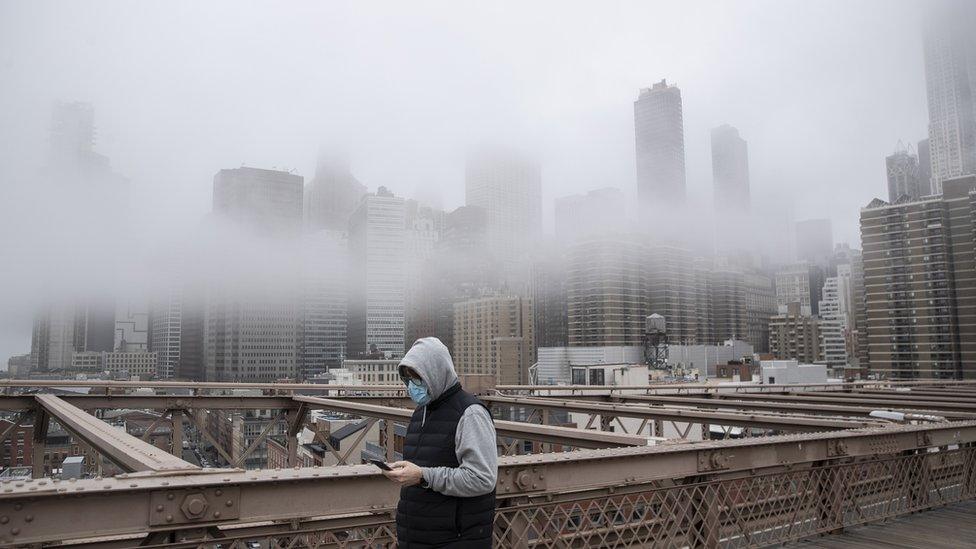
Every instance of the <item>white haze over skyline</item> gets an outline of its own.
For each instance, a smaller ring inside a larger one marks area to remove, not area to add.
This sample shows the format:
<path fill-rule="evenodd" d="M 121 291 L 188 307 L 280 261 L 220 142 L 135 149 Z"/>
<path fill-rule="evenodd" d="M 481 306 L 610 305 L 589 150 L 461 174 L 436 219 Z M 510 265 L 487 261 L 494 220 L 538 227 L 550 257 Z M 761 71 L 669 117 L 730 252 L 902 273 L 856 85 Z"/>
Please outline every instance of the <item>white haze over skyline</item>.
<path fill-rule="evenodd" d="M 56 278 L 37 274 L 47 270 L 71 277 L 73 266 L 62 261 L 50 231 L 32 231 L 34 224 L 58 227 L 59 212 L 46 209 L 32 180 L 45 161 L 52 108 L 57 101 L 85 101 L 94 105 L 98 150 L 130 182 L 131 208 L 118 240 L 104 246 L 143 265 L 190 240 L 211 207 L 212 177 L 219 169 L 242 166 L 293 169 L 310 182 L 320 150 L 348 154 L 353 172 L 372 191 L 382 184 L 400 196 L 437 199 L 446 210 L 464 203 L 464 152 L 479 144 L 500 144 L 530 152 L 542 165 L 545 226 L 550 228 L 554 198 L 609 186 L 635 195 L 633 103 L 640 89 L 664 78 L 682 89 L 689 198 L 707 219 L 712 210 L 709 129 L 728 122 L 748 141 L 754 212 L 774 207 L 792 209 L 794 219 L 831 217 L 836 239 L 859 247 L 858 210 L 874 197 L 886 197 L 884 158 L 902 140 L 911 144 L 928 135 L 921 36 L 925 2 L 892 1 L 618 2 L 535 2 L 531 3 L 401 2 L 0 2 L 0 360 L 29 350 L 31 306 Z"/>

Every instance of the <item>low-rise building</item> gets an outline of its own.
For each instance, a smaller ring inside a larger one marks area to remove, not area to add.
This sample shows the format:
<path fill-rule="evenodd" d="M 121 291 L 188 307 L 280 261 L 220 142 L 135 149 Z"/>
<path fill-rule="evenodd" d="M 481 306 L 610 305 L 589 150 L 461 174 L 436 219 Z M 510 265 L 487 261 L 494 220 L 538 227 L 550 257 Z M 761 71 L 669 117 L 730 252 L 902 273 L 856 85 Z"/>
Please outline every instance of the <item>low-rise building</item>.
<path fill-rule="evenodd" d="M 808 364 L 800 363 L 796 360 L 774 360 L 770 361 L 762 361 L 760 365 L 760 382 L 766 384 L 827 384 L 827 366 L 822 364 Z"/>
<path fill-rule="evenodd" d="M 800 303 L 794 302 L 789 304 L 786 313 L 773 316 L 770 320 L 770 342 L 769 346 L 770 354 L 781 360 L 794 359 L 804 363 L 820 362 L 822 358 L 822 344 L 820 332 L 820 320 L 816 317 L 802 314 L 802 307 Z"/>
<path fill-rule="evenodd" d="M 109 352 L 103 353 L 103 366 L 105 370 L 115 373 L 120 372 L 127 372 L 128 376 L 137 376 L 141 379 L 150 379 L 156 376 L 158 357 L 158 353 L 154 352 L 137 352 Z"/>
<path fill-rule="evenodd" d="M 395 359 L 347 359 L 342 362 L 343 369 L 347 370 L 356 384 L 373 385 L 384 385 L 397 384 L 401 383 L 398 371 L 400 361 Z"/>

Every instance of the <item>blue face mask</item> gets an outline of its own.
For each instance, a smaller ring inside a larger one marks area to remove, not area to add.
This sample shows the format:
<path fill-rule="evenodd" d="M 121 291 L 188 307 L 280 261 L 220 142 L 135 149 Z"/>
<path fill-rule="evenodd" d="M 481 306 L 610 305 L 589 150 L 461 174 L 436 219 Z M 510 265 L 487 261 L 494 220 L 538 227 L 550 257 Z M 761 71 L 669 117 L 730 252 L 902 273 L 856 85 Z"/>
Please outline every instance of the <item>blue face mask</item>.
<path fill-rule="evenodd" d="M 408 383 L 407 387 L 410 398 L 419 406 L 424 406 L 430 402 L 430 396 L 427 389 L 422 382 L 411 379 Z"/>

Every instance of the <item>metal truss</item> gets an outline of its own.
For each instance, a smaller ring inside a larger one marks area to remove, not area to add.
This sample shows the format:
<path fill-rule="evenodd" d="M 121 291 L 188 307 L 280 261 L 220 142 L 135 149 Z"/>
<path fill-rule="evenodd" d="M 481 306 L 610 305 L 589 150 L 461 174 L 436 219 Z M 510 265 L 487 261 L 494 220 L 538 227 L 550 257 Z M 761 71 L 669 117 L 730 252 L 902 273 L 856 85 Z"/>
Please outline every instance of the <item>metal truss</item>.
<path fill-rule="evenodd" d="M 499 457 L 498 506 L 494 535 L 498 547 L 610 547 L 617 546 L 762 547 L 976 497 L 976 385 L 964 383 L 888 384 L 876 383 L 832 387 L 790 386 L 752 391 L 679 388 L 658 389 L 501 387 L 483 397 L 493 407 L 527 411 L 524 421 L 496 421 L 500 448 L 517 455 L 520 439 L 564 450 Z M 277 423 L 287 424 L 289 464 L 296 464 L 294 435 L 306 425 L 309 410 L 325 409 L 385 422 L 387 455 L 391 457 L 392 425 L 408 421 L 412 413 L 400 388 L 318 386 L 317 390 L 303 384 L 252 384 L 253 395 L 220 395 L 235 384 L 97 382 L 98 395 L 9 394 L 0 396 L 0 411 L 10 413 L 13 424 L 0 433 L 0 443 L 28 421 L 34 424 L 34 458 L 42 458 L 47 424 L 55 421 L 98 454 L 118 464 L 125 473 L 112 477 L 78 480 L 40 478 L 0 482 L 0 546 L 30 545 L 212 547 L 369 547 L 395 544 L 394 511 L 398 488 L 370 465 L 249 470 L 239 468 Z M 220 445 L 202 419 L 207 410 L 273 410 L 260 434 L 236 457 Z M 231 469 L 203 469 L 181 460 L 184 418 L 221 453 Z M 727 436 L 734 425 L 764 435 L 726 440 L 668 440 L 642 433 L 647 425 L 658 436 L 662 421 L 687 430 L 693 425 L 721 426 Z M 159 411 L 142 437 L 131 436 L 91 415 L 110 407 Z M 173 426 L 172 455 L 145 442 L 163 422 Z M 590 418 L 585 428 L 548 425 L 552 412 L 568 412 Z M 918 413 L 901 424 L 869 416 L 876 409 Z M 126 394 L 126 390 L 151 384 L 161 393 L 178 389 L 184 394 Z M 349 452 L 328 448 L 341 464 L 357 461 Z M 637 419 L 641 426 L 627 434 L 627 429 L 621 418 Z M 20 383 L 6 383 L 8 392 L 25 386 Z"/>

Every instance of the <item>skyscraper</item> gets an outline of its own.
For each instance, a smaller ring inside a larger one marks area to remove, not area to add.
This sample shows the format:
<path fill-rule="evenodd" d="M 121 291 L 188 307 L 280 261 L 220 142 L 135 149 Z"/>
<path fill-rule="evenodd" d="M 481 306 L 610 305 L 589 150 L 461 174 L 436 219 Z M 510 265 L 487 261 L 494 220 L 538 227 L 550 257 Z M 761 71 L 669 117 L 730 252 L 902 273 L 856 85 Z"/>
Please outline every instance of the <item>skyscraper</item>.
<path fill-rule="evenodd" d="M 922 184 L 918 157 L 908 149 L 900 148 L 896 152 L 886 157 L 886 169 L 889 201 L 893 202 L 906 195 L 912 201 L 928 194 L 928 188 Z"/>
<path fill-rule="evenodd" d="M 180 359 L 182 319 L 182 292 L 177 288 L 170 288 L 158 298 L 151 301 L 149 309 L 148 322 L 148 350 L 156 354 L 158 358 L 157 367 L 157 377 L 164 379 L 170 379 L 176 377 Z"/>
<path fill-rule="evenodd" d="M 645 258 L 645 266 L 649 314 L 660 314 L 666 318 L 669 341 L 673 344 L 689 345 L 704 344 L 699 339 L 704 324 L 713 322 L 708 311 L 699 310 L 699 305 L 702 301 L 702 294 L 708 294 L 707 277 L 701 277 L 693 254 L 688 248 L 666 245 L 658 245 L 650 248 Z"/>
<path fill-rule="evenodd" d="M 488 250 L 501 265 L 508 278 L 519 278 L 518 267 L 523 262 L 535 239 L 541 235 L 542 210 L 541 205 L 541 173 L 539 165 L 534 161 L 520 154 L 509 151 L 495 150 L 481 150 L 468 156 L 466 164 L 466 178 L 465 197 L 466 205 L 479 207 L 485 210 L 487 217 L 487 238 Z"/>
<path fill-rule="evenodd" d="M 932 183 L 932 191 L 937 194 L 942 192 L 942 184 L 946 179 L 976 173 L 976 38 L 972 30 L 972 22 L 976 17 L 976 7 L 958 3 L 952 5 L 954 9 L 934 13 L 924 33 L 924 51 L 929 120 L 929 137 Z"/>
<path fill-rule="evenodd" d="M 530 268 L 531 288 L 530 288 L 535 316 L 534 326 L 536 351 L 541 347 L 567 347 L 569 338 L 567 321 L 568 317 L 567 300 L 567 260 L 565 248 L 554 242 L 545 242 L 540 245 L 538 250 L 532 254 L 532 262 Z"/>
<path fill-rule="evenodd" d="M 194 347 L 201 338 L 198 329 L 203 326 L 202 341 L 203 375 L 210 381 L 265 382 L 288 378 L 295 379 L 300 375 L 303 314 L 301 272 L 292 266 L 299 264 L 300 250 L 298 242 L 302 227 L 303 177 L 283 171 L 249 168 L 220 170 L 214 177 L 213 208 L 215 214 L 232 222 L 245 246 L 227 250 L 227 263 L 239 266 L 207 281 L 205 300 L 184 300 L 181 335 L 190 347 Z M 181 366 L 177 372 L 181 377 L 195 375 L 199 349 L 181 347 Z M 202 322 L 198 317 L 201 308 L 203 312 Z"/>
<path fill-rule="evenodd" d="M 320 230 L 345 231 L 348 227 L 349 218 L 359 205 L 362 198 L 367 192 L 366 186 L 359 182 L 351 172 L 347 160 L 323 154 L 318 159 L 315 176 L 305 188 L 304 213 L 306 228 L 312 232 Z"/>
<path fill-rule="evenodd" d="M 871 371 L 893 379 L 976 379 L 976 279 L 973 275 L 976 270 L 976 214 L 976 175 L 943 180 L 943 194 L 915 201 L 892 204 L 876 199 L 861 211 L 867 342 Z"/>
<path fill-rule="evenodd" d="M 740 137 L 738 130 L 734 127 L 726 124 L 711 130 L 712 164 L 715 210 L 725 214 L 748 214 L 750 209 L 750 187 L 747 142 Z"/>
<path fill-rule="evenodd" d="M 648 308 L 648 296 L 644 268 L 646 248 L 640 236 L 618 235 L 582 240 L 572 245 L 568 253 L 567 282 L 568 336 L 569 346 L 607 346 L 640 345 Z"/>
<path fill-rule="evenodd" d="M 917 146 L 919 182 L 921 192 L 921 196 L 926 196 L 932 194 L 932 177 L 929 138 L 927 138 L 919 141 Z"/>
<path fill-rule="evenodd" d="M 826 278 L 822 291 L 822 297 L 820 303 L 820 325 L 822 352 L 823 359 L 830 368 L 844 368 L 849 364 L 848 347 L 848 332 L 852 324 L 851 315 L 851 268 L 850 264 L 838 265 L 838 275 Z"/>
<path fill-rule="evenodd" d="M 300 373 L 302 310 L 298 276 L 283 276 L 270 280 L 251 279 L 245 282 L 230 281 L 210 288 L 204 328 L 204 351 L 205 373 L 207 381 L 230 382 L 272 382 L 284 379 L 296 379 Z"/>
<path fill-rule="evenodd" d="M 487 248 L 487 212 L 478 206 L 462 206 L 444 215 L 442 228 L 435 244 L 433 254 L 422 267 L 419 293 L 408 302 L 407 325 L 407 344 L 421 337 L 437 336 L 449 349 L 453 350 L 454 303 L 498 292 L 501 287 L 497 266 Z"/>
<path fill-rule="evenodd" d="M 347 357 L 354 358 L 369 353 L 372 347 L 392 358 L 400 357 L 404 354 L 405 334 L 405 250 L 406 240 L 404 199 L 395 196 L 383 186 L 374 194 L 367 194 L 350 219 L 349 234 L 350 266 L 351 270 L 347 336 Z"/>
<path fill-rule="evenodd" d="M 122 352 L 148 352 L 149 335 L 149 304 L 140 299 L 126 298 L 118 300 L 115 316 L 114 350 Z"/>
<path fill-rule="evenodd" d="M 601 234 L 621 232 L 627 229 L 627 201 L 621 189 L 607 187 L 590 191 L 586 193 L 562 197 L 555 200 L 555 234 L 558 239 L 570 241 L 580 238 Z"/>
<path fill-rule="evenodd" d="M 235 169 L 222 169 L 215 175 L 213 186 L 213 212 L 232 221 L 253 235 L 262 236 L 296 236 L 301 232 L 303 208 L 303 178 L 288 172 L 244 167 Z"/>
<path fill-rule="evenodd" d="M 806 261 L 811 264 L 824 267 L 828 265 L 834 249 L 832 226 L 830 219 L 811 219 L 795 223 L 797 260 Z"/>
<path fill-rule="evenodd" d="M 302 235 L 302 301 L 303 319 L 301 376 L 306 379 L 334 367 L 340 366 L 345 357 L 347 333 L 348 285 L 349 281 L 347 240 L 343 231 L 319 230 Z"/>
<path fill-rule="evenodd" d="M 643 88 L 634 104 L 635 135 L 638 197 L 642 216 L 646 218 L 649 214 L 666 211 L 670 207 L 683 205 L 686 193 L 686 184 L 682 105 L 680 89 L 662 80 L 649 88 Z"/>
<path fill-rule="evenodd" d="M 38 311 L 34 319 L 32 334 L 31 351 L 32 371 L 54 371 L 71 369 L 73 353 L 112 351 L 115 322 L 114 307 L 109 299 L 91 300 L 87 302 L 73 301 L 65 299 L 49 304 Z"/>

